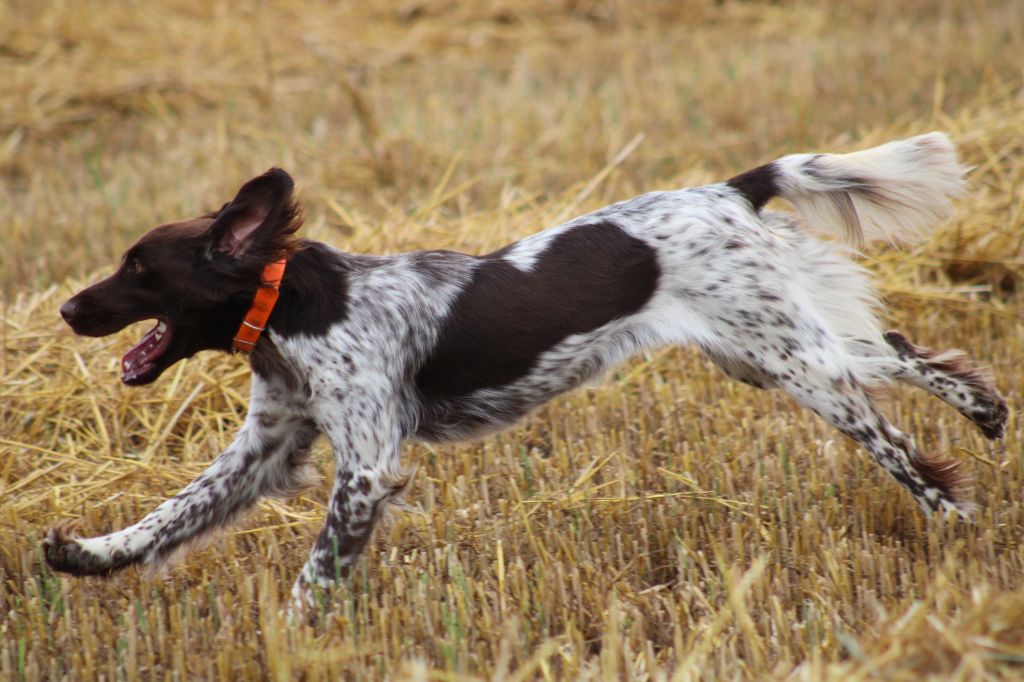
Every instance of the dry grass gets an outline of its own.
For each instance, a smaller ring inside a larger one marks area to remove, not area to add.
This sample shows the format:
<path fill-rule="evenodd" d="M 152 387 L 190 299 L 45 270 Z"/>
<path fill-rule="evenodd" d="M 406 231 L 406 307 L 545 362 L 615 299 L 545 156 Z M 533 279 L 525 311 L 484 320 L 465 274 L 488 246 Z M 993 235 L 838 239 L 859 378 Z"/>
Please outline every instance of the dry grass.
<path fill-rule="evenodd" d="M 642 191 L 718 179 L 782 153 L 814 148 L 851 149 L 934 128 L 949 130 L 973 165 L 972 195 L 929 243 L 911 253 L 871 252 L 869 259 L 892 306 L 892 322 L 928 346 L 960 345 L 992 363 L 1012 405 L 1024 377 L 1021 275 L 1024 270 L 1024 2 L 1012 0 L 810 3 L 583 0 L 248 3 L 42 3 L 16 0 L 0 4 L 0 287 L 0 538 L 0 678 L 21 680 L 258 678 L 535 679 L 1017 679 L 1024 674 L 1024 451 L 1016 421 L 1004 441 L 989 445 L 950 410 L 909 390 L 896 392 L 889 410 L 927 449 L 967 459 L 981 511 L 974 525 L 929 524 L 866 455 L 783 397 L 728 383 L 692 351 L 668 350 L 624 367 L 600 387 L 565 397 L 512 431 L 477 444 L 407 450 L 419 469 L 406 510 L 392 515 L 321 629 L 289 628 L 276 614 L 319 526 L 327 485 L 289 503 L 264 503 L 248 521 L 158 580 L 129 571 L 108 581 L 61 579 L 43 569 L 38 544 L 44 529 L 61 518 L 84 516 L 86 530 L 100 532 L 129 524 L 196 475 L 229 440 L 244 414 L 249 372 L 239 360 L 209 354 L 179 365 L 151 388 L 128 390 L 117 382 L 116 363 L 132 332 L 97 341 L 73 337 L 56 319 L 58 302 L 109 264 L 145 227 L 217 206 L 246 178 L 277 162 L 295 173 L 308 210 L 307 233 L 351 250 L 390 251 L 429 246 L 480 252 L 584 210 Z"/>

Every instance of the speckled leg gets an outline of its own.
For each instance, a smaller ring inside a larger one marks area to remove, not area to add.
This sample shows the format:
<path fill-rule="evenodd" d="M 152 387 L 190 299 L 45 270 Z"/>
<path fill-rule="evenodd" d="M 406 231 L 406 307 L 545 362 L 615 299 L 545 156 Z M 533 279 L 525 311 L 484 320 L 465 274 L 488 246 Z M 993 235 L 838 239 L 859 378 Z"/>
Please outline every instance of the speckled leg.
<path fill-rule="evenodd" d="M 809 408 L 866 449 L 880 466 L 906 488 L 925 511 L 955 511 L 962 516 L 970 513 L 970 506 L 962 496 L 963 478 L 955 461 L 938 461 L 927 457 L 917 449 L 912 439 L 892 426 L 873 405 L 868 387 L 873 377 L 863 378 L 857 371 L 865 366 L 863 359 L 852 356 L 846 344 L 827 329 L 827 319 L 798 304 L 779 300 L 748 316 L 757 316 L 757 335 L 746 334 L 741 327 L 726 327 L 726 339 L 716 347 L 705 349 L 710 356 L 728 358 L 720 363 L 728 372 L 738 366 L 745 369 L 740 378 L 754 377 L 760 385 L 780 387 L 803 406 Z M 891 367 L 893 362 L 883 359 L 879 366 Z"/>
<path fill-rule="evenodd" d="M 327 593 L 337 582 L 346 577 L 366 546 L 388 500 L 401 493 L 410 478 L 399 467 L 400 434 L 395 422 L 388 420 L 386 407 L 366 399 L 364 393 L 357 404 L 342 398 L 345 404 L 328 412 L 324 430 L 333 446 L 335 459 L 335 480 L 324 523 L 306 563 L 292 587 L 292 612 L 317 605 L 317 592 Z M 324 401 L 322 407 L 327 407 L 330 401 Z M 341 420 L 335 415 L 345 415 Z"/>
<path fill-rule="evenodd" d="M 290 410 L 288 405 L 276 400 L 265 400 L 263 387 L 256 381 L 253 390 L 252 410 L 234 442 L 196 480 L 134 525 L 107 535 L 89 538 L 75 538 L 76 522 L 65 522 L 50 530 L 44 541 L 44 553 L 47 563 L 55 570 L 76 575 L 107 575 L 133 564 L 159 565 L 193 541 L 231 522 L 265 495 L 288 496 L 308 485 L 310 473 L 307 463 L 309 450 L 318 433 L 312 421 Z"/>
<path fill-rule="evenodd" d="M 806 366 L 800 368 L 792 377 L 781 380 L 781 387 L 802 405 L 809 408 L 866 449 L 876 462 L 909 491 L 924 511 L 953 511 L 962 516 L 968 516 L 973 508 L 962 496 L 962 488 L 966 478 L 959 472 L 959 462 L 952 460 L 941 461 L 929 458 L 919 451 L 911 437 L 901 432 L 888 422 L 872 403 L 868 392 L 850 375 L 829 375 L 816 368 Z"/>
<path fill-rule="evenodd" d="M 899 332 L 890 331 L 884 334 L 885 340 L 896 352 L 901 362 L 893 377 L 931 393 L 956 409 L 975 424 L 988 439 L 995 439 L 1004 436 L 1009 411 L 1005 401 L 995 388 L 988 373 L 974 362 L 963 352 L 958 350 L 938 351 L 915 345 Z"/>

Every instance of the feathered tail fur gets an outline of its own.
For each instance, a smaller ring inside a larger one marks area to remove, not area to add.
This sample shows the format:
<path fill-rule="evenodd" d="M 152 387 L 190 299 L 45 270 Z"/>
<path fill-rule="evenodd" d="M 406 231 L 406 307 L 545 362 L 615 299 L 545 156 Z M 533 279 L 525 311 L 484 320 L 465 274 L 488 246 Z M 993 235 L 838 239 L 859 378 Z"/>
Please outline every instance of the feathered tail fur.
<path fill-rule="evenodd" d="M 954 145 L 946 134 L 933 132 L 849 154 L 793 154 L 734 177 L 726 183 L 741 193 L 759 210 L 772 197 L 779 196 L 793 204 L 811 229 L 838 236 L 854 246 L 876 240 L 898 243 L 916 243 L 927 237 L 935 224 L 948 217 L 952 210 L 951 199 L 964 194 L 966 167 L 958 162 Z"/>

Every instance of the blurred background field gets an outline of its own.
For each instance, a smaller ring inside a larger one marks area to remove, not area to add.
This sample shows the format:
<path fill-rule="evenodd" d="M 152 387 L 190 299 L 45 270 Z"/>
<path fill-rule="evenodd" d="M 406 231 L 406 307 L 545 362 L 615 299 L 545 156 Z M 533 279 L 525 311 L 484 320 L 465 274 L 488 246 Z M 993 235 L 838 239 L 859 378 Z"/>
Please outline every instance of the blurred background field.
<path fill-rule="evenodd" d="M 138 329 L 106 339 L 75 338 L 55 312 L 72 291 L 109 270 L 125 247 L 149 226 L 217 208 L 243 181 L 277 163 L 295 175 L 307 216 L 305 234 L 357 252 L 448 248 L 480 253 L 603 204 L 645 191 L 719 180 L 788 152 L 850 150 L 933 129 L 948 130 L 973 168 L 970 194 L 929 242 L 907 253 L 873 247 L 864 255 L 890 307 L 887 321 L 929 347 L 962 346 L 991 365 L 1013 408 L 1019 398 L 1024 348 L 1024 0 L 698 2 L 687 0 L 366 0 L 362 2 L 45 2 L 5 0 L 0 15 L 0 679 L 180 679 L 1018 679 L 1024 675 L 1024 449 L 1013 417 L 1005 440 L 990 445 L 946 407 L 906 390 L 895 390 L 887 411 L 927 449 L 966 460 L 980 512 L 974 525 L 927 523 L 907 497 L 855 447 L 784 397 L 730 383 L 691 350 L 669 349 L 629 364 L 600 385 L 559 400 L 512 431 L 477 444 L 407 448 L 407 462 L 420 466 L 404 510 L 393 514 L 319 628 L 289 627 L 276 613 L 317 532 L 331 476 L 322 450 L 323 485 L 292 501 L 264 503 L 245 521 L 158 578 L 129 571 L 105 581 L 58 578 L 43 568 L 38 541 L 53 522 L 80 515 L 89 534 L 130 524 L 194 477 L 228 442 L 244 415 L 249 369 L 237 358 L 208 354 L 177 366 L 150 388 L 126 389 L 117 379 L 117 361 Z"/>

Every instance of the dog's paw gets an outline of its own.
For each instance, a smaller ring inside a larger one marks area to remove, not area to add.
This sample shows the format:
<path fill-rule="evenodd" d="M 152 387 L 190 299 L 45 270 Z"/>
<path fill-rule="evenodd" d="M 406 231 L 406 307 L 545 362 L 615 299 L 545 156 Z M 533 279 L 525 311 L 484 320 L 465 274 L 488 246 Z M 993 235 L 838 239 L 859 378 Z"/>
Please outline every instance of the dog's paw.
<path fill-rule="evenodd" d="M 291 596 L 284 613 L 290 626 L 296 626 L 303 625 L 313 627 L 319 626 L 328 620 L 331 612 L 332 595 L 338 586 L 334 580 L 323 578 L 317 579 L 315 583 L 311 584 L 301 574 L 292 587 Z"/>
<path fill-rule="evenodd" d="M 79 567 L 83 564 L 83 550 L 77 539 L 77 530 L 81 522 L 77 519 L 68 519 L 60 522 L 50 529 L 43 541 L 43 551 L 46 562 L 50 568 L 56 571 L 73 574 L 81 574 Z"/>
<path fill-rule="evenodd" d="M 990 400 L 982 401 L 982 408 L 978 410 L 970 417 L 986 438 L 993 440 L 1001 438 L 1005 435 L 1005 429 L 1009 414 L 1009 410 L 1005 402 L 1000 396 L 996 395 Z"/>
<path fill-rule="evenodd" d="M 116 550 L 98 553 L 86 548 L 76 532 L 80 524 L 80 520 L 75 519 L 60 522 L 49 530 L 43 541 L 43 551 L 46 562 L 52 570 L 76 576 L 108 575 L 136 561 L 124 551 Z"/>

